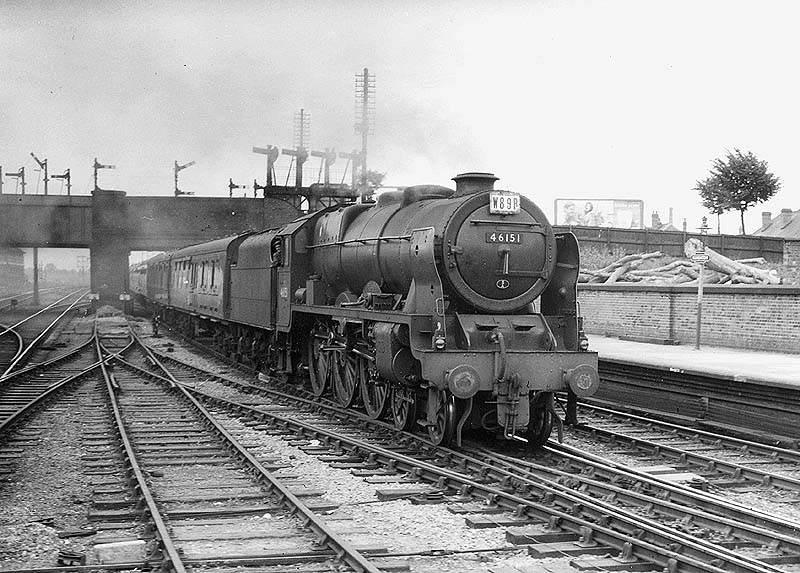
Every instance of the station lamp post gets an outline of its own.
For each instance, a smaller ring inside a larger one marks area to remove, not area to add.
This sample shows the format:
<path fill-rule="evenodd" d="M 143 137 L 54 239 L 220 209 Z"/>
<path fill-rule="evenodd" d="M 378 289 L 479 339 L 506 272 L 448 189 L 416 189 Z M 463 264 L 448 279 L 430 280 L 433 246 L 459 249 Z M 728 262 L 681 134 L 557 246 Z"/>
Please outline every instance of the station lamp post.
<path fill-rule="evenodd" d="M 701 330 L 702 306 L 703 291 L 704 273 L 705 264 L 709 261 L 709 256 L 705 251 L 705 243 L 708 230 L 707 217 L 703 216 L 700 229 L 701 237 L 701 249 L 697 251 L 691 256 L 691 260 L 700 265 L 698 280 L 697 315 L 695 349 L 700 350 Z"/>

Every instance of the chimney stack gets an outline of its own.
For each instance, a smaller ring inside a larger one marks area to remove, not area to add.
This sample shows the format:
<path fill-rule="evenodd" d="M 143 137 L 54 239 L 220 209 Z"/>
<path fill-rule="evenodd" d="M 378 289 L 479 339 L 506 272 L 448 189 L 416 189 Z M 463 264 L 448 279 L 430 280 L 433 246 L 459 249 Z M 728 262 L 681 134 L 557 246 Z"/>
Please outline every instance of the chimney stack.
<path fill-rule="evenodd" d="M 498 180 L 492 173 L 474 172 L 468 172 L 456 175 L 452 180 L 456 182 L 456 191 L 454 196 L 461 196 L 494 189 L 494 182 Z"/>
<path fill-rule="evenodd" d="M 653 211 L 651 217 L 652 223 L 651 227 L 654 229 L 660 229 L 662 225 L 661 224 L 660 217 L 658 213 L 659 212 Z"/>
<path fill-rule="evenodd" d="M 668 221 L 669 225 L 673 225 L 673 209 L 671 206 L 669 209 L 669 219 Z"/>
<path fill-rule="evenodd" d="M 772 219 L 771 216 L 771 212 L 762 212 L 762 228 L 764 228 L 769 225 Z"/>

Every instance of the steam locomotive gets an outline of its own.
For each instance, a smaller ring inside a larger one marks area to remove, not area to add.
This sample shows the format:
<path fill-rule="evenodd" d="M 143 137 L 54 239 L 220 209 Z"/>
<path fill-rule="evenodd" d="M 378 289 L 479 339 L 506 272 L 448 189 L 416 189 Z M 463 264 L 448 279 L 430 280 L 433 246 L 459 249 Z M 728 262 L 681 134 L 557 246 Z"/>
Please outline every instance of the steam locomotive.
<path fill-rule="evenodd" d="M 555 424 L 560 432 L 562 422 L 555 408 L 554 393 L 566 390 L 570 399 L 590 396 L 598 389 L 597 354 L 589 351 L 578 310 L 576 287 L 579 265 L 578 243 L 571 233 L 555 233 L 541 210 L 529 199 L 517 193 L 493 189 L 497 178 L 487 173 L 465 173 L 454 177 L 456 189 L 426 184 L 380 194 L 375 202 L 340 204 L 304 215 L 281 227 L 221 239 L 161 254 L 131 269 L 130 287 L 148 306 L 185 334 L 205 341 L 235 359 L 274 376 L 307 382 L 316 396 L 328 393 L 343 407 L 361 406 L 372 419 L 388 415 L 399 430 L 423 426 L 434 444 L 460 443 L 463 430 L 481 428 L 537 448 L 547 441 Z"/>

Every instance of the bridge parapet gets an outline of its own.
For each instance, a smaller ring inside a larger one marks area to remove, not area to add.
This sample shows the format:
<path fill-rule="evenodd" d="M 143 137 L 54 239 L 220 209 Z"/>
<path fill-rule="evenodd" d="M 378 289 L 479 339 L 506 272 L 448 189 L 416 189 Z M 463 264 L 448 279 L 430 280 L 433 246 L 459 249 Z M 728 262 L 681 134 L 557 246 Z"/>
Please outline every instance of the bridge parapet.
<path fill-rule="evenodd" d="M 119 295 L 128 290 L 128 255 L 131 250 L 159 251 L 173 249 L 251 230 L 259 230 L 277 226 L 296 218 L 301 212 L 289 202 L 271 196 L 265 199 L 247 198 L 159 197 L 129 196 L 123 191 L 98 190 L 91 196 L 50 196 L 0 194 L 0 246 L 29 247 L 90 248 L 91 261 L 91 287 L 93 292 L 98 293 L 102 304 L 119 304 Z"/>

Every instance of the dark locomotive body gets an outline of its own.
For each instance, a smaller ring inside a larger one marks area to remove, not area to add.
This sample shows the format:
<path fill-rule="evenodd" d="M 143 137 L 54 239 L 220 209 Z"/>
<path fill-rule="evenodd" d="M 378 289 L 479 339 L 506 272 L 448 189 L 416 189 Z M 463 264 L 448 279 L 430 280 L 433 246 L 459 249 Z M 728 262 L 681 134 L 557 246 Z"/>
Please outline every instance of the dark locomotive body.
<path fill-rule="evenodd" d="M 494 177 L 488 174 L 466 174 L 456 177 L 457 189 L 423 185 L 381 195 L 376 202 L 342 205 L 311 213 L 276 229 L 219 240 L 162 255 L 148 262 L 143 296 L 190 336 L 204 337 L 228 355 L 270 374 L 307 378 L 315 394 L 330 392 L 342 406 L 360 405 L 376 419 L 389 411 L 397 428 L 426 427 L 434 443 L 458 441 L 464 428 L 483 428 L 539 446 L 547 440 L 553 424 L 560 422 L 553 405 L 554 392 L 566 390 L 572 396 L 590 396 L 598 386 L 596 353 L 587 352 L 577 308 L 576 287 L 580 256 L 573 234 L 555 234 L 543 213 L 523 195 L 493 190 Z"/>

